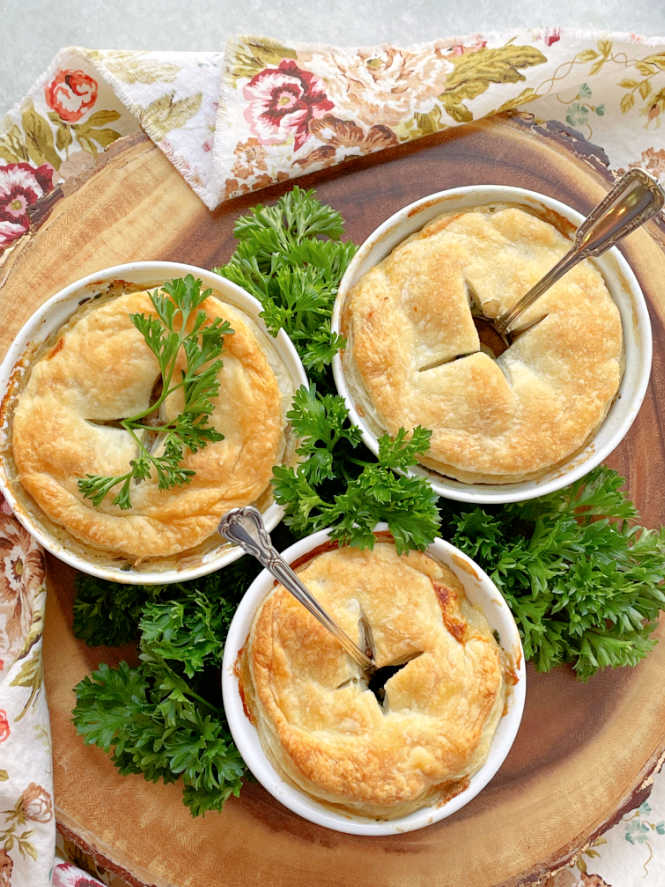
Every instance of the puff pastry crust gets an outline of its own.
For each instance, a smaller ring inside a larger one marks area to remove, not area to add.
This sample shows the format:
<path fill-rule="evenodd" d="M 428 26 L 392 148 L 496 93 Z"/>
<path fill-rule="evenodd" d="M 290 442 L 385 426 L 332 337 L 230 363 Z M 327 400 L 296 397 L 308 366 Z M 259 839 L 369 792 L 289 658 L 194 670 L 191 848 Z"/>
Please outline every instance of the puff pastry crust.
<path fill-rule="evenodd" d="M 385 260 L 365 274 L 349 293 L 342 311 L 342 332 L 349 342 L 342 361 L 355 400 L 377 428 L 395 434 L 401 426 L 411 428 L 419 424 L 432 430 L 431 447 L 422 463 L 460 481 L 506 483 L 537 477 L 579 450 L 602 422 L 618 389 L 622 373 L 622 330 L 619 312 L 600 273 L 587 261 L 572 270 L 521 317 L 520 327 L 530 326 L 497 360 L 482 351 L 471 311 L 494 317 L 511 306 L 564 255 L 571 244 L 553 225 L 520 208 L 491 206 L 440 216 L 395 248 Z"/>
<path fill-rule="evenodd" d="M 317 555 L 298 571 L 305 584 L 352 638 L 358 638 L 361 612 L 372 628 L 377 666 L 409 661 L 386 682 L 383 709 L 365 682 L 357 665 L 347 656 L 333 637 L 280 585 L 266 599 L 256 617 L 243 656 L 241 688 L 266 753 L 285 778 L 316 799 L 358 814 L 387 820 L 463 791 L 469 777 L 482 766 L 504 706 L 506 685 L 501 652 L 482 613 L 471 606 L 457 577 L 445 566 L 418 552 L 399 557 L 392 542 L 380 541 L 371 552 L 346 547 Z"/>
<path fill-rule="evenodd" d="M 190 483 L 160 491 L 155 477 L 137 484 L 131 493 L 133 509 L 124 511 L 114 505 L 110 495 L 97 508 L 78 491 L 77 479 L 89 474 L 113 475 L 126 472 L 137 448 L 128 431 L 109 423 L 145 410 L 160 374 L 158 361 L 131 322 L 129 313 L 155 314 L 147 292 L 132 292 L 117 296 L 86 310 L 63 328 L 53 348 L 35 362 L 14 410 L 12 437 L 13 456 L 21 486 L 52 521 L 89 546 L 134 560 L 176 554 L 198 545 L 215 531 L 221 514 L 232 507 L 254 502 L 269 485 L 273 465 L 280 461 L 285 423 L 277 377 L 243 313 L 212 295 L 200 306 L 210 318 L 227 319 L 235 331 L 224 339 L 220 392 L 210 422 L 225 435 L 223 441 L 211 443 L 197 453 L 186 452 L 184 464 L 196 472 Z M 182 410 L 182 393 L 177 391 L 164 402 L 160 417 L 167 421 Z"/>

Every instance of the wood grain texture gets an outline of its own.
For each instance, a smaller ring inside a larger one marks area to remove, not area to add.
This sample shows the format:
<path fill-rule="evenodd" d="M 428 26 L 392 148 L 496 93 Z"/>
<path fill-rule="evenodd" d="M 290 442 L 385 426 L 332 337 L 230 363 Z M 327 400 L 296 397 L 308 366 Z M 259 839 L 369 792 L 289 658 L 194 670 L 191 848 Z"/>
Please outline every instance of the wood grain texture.
<path fill-rule="evenodd" d="M 67 834 L 131 876 L 133 883 L 190 887 L 206 884 L 336 885 L 371 882 L 377 887 L 449 885 L 510 887 L 533 883 L 563 864 L 624 809 L 642 800 L 665 747 L 665 696 L 662 692 L 665 642 L 637 668 L 604 673 L 581 685 L 566 668 L 542 676 L 529 669 L 525 718 L 513 749 L 497 777 L 471 804 L 449 819 L 424 830 L 390 838 L 372 839 L 340 835 L 307 823 L 280 806 L 254 783 L 220 813 L 193 820 L 181 802 L 180 785 L 153 785 L 136 776 L 120 777 L 102 751 L 85 747 L 70 724 L 74 685 L 101 661 L 116 662 L 132 650 L 91 649 L 73 639 L 71 629 L 72 571 L 49 557 L 49 591 L 45 640 L 45 676 L 52 719 L 57 817 Z M 22 323 L 49 295 L 76 278 L 109 265 L 139 259 L 171 259 L 209 267 L 225 261 L 233 250 L 233 220 L 258 200 L 268 202 L 284 190 L 283 186 L 228 203 L 214 213 L 208 212 L 158 150 L 145 140 L 122 144 L 89 179 L 54 204 L 50 215 L 0 270 L 0 349 L 4 350 Z M 397 208 L 428 193 L 457 185 L 487 183 L 519 185 L 549 194 L 585 213 L 606 193 L 608 180 L 601 155 L 560 127 L 538 127 L 520 116 L 465 127 L 301 180 L 344 214 L 348 235 L 358 243 Z M 663 231 L 654 224 L 629 236 L 623 248 L 650 300 L 655 345 L 654 370 L 645 403 L 628 437 L 608 461 L 628 478 L 628 487 L 648 526 L 665 522 L 663 423 L 665 404 L 665 259 Z"/>

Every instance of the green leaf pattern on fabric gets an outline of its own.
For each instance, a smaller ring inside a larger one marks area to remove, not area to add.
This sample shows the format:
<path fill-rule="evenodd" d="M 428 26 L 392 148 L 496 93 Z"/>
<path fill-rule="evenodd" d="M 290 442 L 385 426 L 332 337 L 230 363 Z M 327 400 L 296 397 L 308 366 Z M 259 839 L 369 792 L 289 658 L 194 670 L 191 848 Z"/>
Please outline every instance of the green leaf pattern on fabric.
<path fill-rule="evenodd" d="M 29 158 L 26 142 L 22 132 L 17 124 L 7 125 L 5 120 L 6 129 L 4 133 L 0 138 L 0 158 L 7 163 L 12 163 L 27 162 Z"/>
<path fill-rule="evenodd" d="M 403 123 L 396 126 L 394 130 L 400 141 L 407 141 L 430 135 L 445 129 L 447 125 L 442 119 L 442 111 L 440 107 L 436 106 L 427 113 L 421 113 L 417 112 L 408 120 Z"/>
<path fill-rule="evenodd" d="M 55 148 L 52 130 L 47 120 L 35 111 L 33 104 L 29 102 L 22 116 L 22 124 L 27 151 L 30 160 L 37 165 L 48 163 L 56 169 L 60 167 L 61 159 Z"/>
<path fill-rule="evenodd" d="M 525 76 L 520 69 L 545 63 L 547 59 L 541 51 L 532 46 L 517 46 L 510 44 L 496 49 L 484 48 L 472 53 L 464 54 L 453 59 L 454 71 L 447 79 L 445 88 L 439 97 L 447 113 L 458 123 L 468 122 L 474 119 L 472 111 L 463 102 L 476 98 L 487 90 L 491 84 L 512 83 L 525 80 Z"/>
<path fill-rule="evenodd" d="M 140 83 L 145 84 L 164 83 L 174 81 L 182 69 L 176 64 L 153 58 L 151 53 L 136 51 L 107 51 L 89 50 L 85 53 L 92 60 L 101 64 L 109 73 L 122 82 L 130 84 Z"/>
<path fill-rule="evenodd" d="M 181 127 L 198 112 L 201 106 L 202 96 L 200 92 L 188 97 L 180 99 L 175 99 L 175 92 L 171 92 L 160 97 L 142 109 L 137 109 L 138 116 L 142 126 L 155 141 L 161 141 L 169 131 Z"/>
<path fill-rule="evenodd" d="M 36 647 L 30 657 L 26 658 L 21 667 L 18 674 L 11 682 L 11 686 L 23 687 L 29 689 L 30 693 L 26 701 L 20 714 L 16 717 L 16 721 L 21 720 L 30 709 L 41 689 L 42 683 L 42 670 L 41 649 Z"/>
<path fill-rule="evenodd" d="M 252 77 L 265 68 L 276 66 L 284 59 L 295 59 L 297 55 L 296 51 L 285 46 L 276 41 L 264 39 L 259 40 L 248 38 L 238 42 L 232 59 L 229 64 L 229 69 L 232 77 L 236 80 Z"/>

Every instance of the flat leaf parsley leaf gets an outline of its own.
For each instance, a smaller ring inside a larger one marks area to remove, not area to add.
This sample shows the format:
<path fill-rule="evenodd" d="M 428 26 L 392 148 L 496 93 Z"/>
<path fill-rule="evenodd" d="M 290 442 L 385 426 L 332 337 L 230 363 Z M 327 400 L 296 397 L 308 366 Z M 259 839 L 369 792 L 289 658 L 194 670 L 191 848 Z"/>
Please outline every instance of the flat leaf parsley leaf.
<path fill-rule="evenodd" d="M 149 295 L 157 315 L 130 314 L 131 321 L 157 359 L 161 375 L 161 391 L 155 402 L 139 413 L 120 420 L 120 426 L 131 435 L 137 447 L 137 457 L 130 461 L 130 470 L 120 475 L 106 476 L 89 474 L 77 481 L 80 492 L 96 506 L 100 505 L 110 491 L 121 485 L 112 503 L 123 509 L 131 508 L 131 485 L 148 479 L 154 470 L 160 490 L 190 482 L 194 471 L 181 465 L 186 450 L 197 452 L 210 442 L 222 440 L 223 436 L 209 422 L 220 387 L 218 375 L 222 365 L 221 355 L 224 336 L 234 332 L 228 323 L 218 318 L 209 323 L 205 311 L 196 311 L 213 290 L 201 290 L 202 282 L 189 274 L 185 278 L 172 280 L 163 284 L 161 294 L 157 289 Z M 182 388 L 183 407 L 175 418 L 165 423 L 150 421 L 170 395 Z M 176 373 L 181 348 L 186 358 L 185 368 Z"/>

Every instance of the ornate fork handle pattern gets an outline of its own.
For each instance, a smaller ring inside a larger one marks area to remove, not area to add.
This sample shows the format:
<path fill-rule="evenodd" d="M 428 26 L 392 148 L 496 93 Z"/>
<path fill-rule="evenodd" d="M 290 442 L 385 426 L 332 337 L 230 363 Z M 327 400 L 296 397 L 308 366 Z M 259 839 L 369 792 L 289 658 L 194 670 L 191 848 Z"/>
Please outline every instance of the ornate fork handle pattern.
<path fill-rule="evenodd" d="M 372 659 L 364 653 L 329 615 L 305 587 L 291 568 L 283 559 L 272 544 L 270 537 L 263 523 L 260 512 L 251 505 L 231 510 L 223 517 L 218 527 L 219 533 L 228 540 L 238 545 L 247 553 L 254 557 L 329 631 L 335 636 L 345 650 L 368 675 L 376 669 Z"/>
<path fill-rule="evenodd" d="M 257 509 L 251 506 L 234 509 L 225 514 L 218 527 L 218 532 L 228 540 L 240 546 L 247 553 L 253 556 L 265 567 L 270 570 L 270 565 L 280 560 L 279 554 L 273 546 L 269 535 L 263 523 L 262 518 Z"/>
<path fill-rule="evenodd" d="M 621 239 L 642 225 L 661 210 L 665 202 L 665 193 L 656 180 L 641 169 L 633 169 L 624 175 L 592 211 L 577 229 L 573 246 L 565 256 L 507 312 L 493 320 L 494 329 L 505 338 L 518 317 L 561 277 L 580 261 L 591 256 L 599 256 L 614 245 Z"/>

